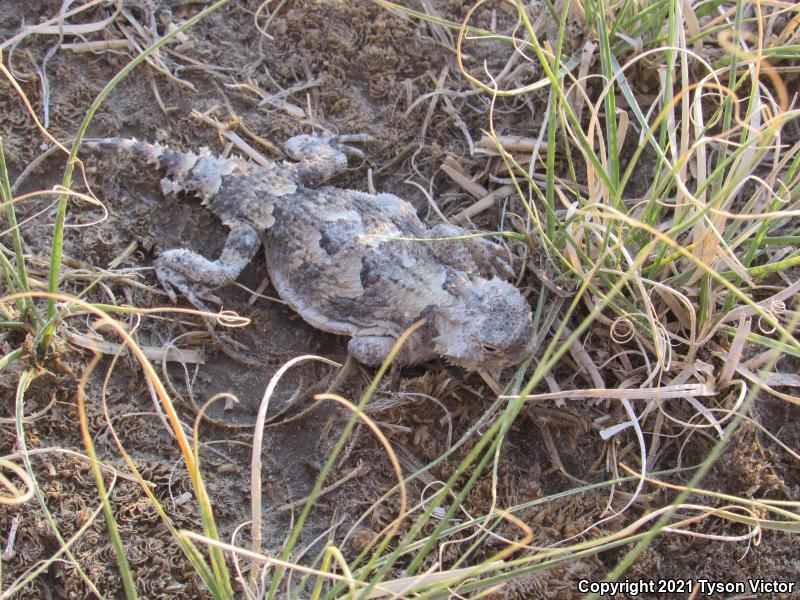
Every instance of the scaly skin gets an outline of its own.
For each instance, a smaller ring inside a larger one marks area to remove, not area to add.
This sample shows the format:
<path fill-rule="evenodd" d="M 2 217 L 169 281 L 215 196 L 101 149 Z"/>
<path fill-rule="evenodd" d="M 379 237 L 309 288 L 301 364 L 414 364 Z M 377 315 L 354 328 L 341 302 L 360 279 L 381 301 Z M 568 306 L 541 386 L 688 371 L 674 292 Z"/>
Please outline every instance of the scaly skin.
<path fill-rule="evenodd" d="M 426 324 L 412 335 L 396 359 L 401 364 L 417 364 L 439 355 L 467 369 L 498 369 L 517 364 L 529 352 L 533 341 L 530 306 L 517 289 L 501 279 L 513 273 L 502 256 L 504 248 L 482 238 L 434 240 L 469 235 L 466 230 L 445 224 L 428 229 L 419 219 L 411 204 L 389 193 L 372 194 L 322 185 L 334 174 L 347 166 L 347 154 L 360 153 L 345 143 L 365 141 L 363 136 L 331 137 L 304 135 L 289 139 L 286 152 L 297 162 L 275 162 L 263 167 L 240 159 L 219 158 L 202 149 L 198 155 L 133 140 L 107 139 L 86 143 L 90 148 L 145 160 L 167 174 L 161 183 L 165 193 L 192 191 L 231 230 L 219 259 L 212 261 L 187 249 L 165 250 L 156 261 L 156 274 L 174 302 L 179 290 L 194 304 L 205 309 L 204 301 L 220 303 L 211 290 L 234 281 L 263 244 L 270 278 L 282 299 L 315 328 L 351 337 L 348 350 L 358 361 L 373 366 L 381 363 L 400 334 L 414 322 L 424 317 Z"/>

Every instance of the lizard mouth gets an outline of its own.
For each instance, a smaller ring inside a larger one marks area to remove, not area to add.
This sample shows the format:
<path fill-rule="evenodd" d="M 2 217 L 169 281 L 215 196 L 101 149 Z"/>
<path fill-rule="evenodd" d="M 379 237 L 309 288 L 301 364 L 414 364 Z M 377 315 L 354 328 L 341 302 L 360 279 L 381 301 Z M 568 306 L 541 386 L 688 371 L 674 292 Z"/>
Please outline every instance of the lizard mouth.
<path fill-rule="evenodd" d="M 529 315 L 521 314 L 492 314 L 488 317 L 473 313 L 464 316 L 458 308 L 452 307 L 435 311 L 432 324 L 435 335 L 431 339 L 436 353 L 444 357 L 451 363 L 473 371 L 481 369 L 497 370 L 517 365 L 534 350 L 535 337 Z"/>

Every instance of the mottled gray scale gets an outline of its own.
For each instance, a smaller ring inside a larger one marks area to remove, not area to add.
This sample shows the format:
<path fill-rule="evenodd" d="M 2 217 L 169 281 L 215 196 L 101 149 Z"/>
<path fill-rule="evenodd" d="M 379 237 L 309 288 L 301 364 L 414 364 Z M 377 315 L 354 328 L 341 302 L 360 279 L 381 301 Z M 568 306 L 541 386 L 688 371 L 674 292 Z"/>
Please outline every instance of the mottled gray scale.
<path fill-rule="evenodd" d="M 248 165 L 247 169 L 236 171 L 222 178 L 220 191 L 206 203 L 210 210 L 220 217 L 224 224 L 227 219 L 236 219 L 248 222 L 263 231 L 274 225 L 274 202 L 264 200 L 276 198 L 296 192 L 296 186 L 293 182 L 282 177 L 279 172 L 262 169 L 254 169 Z"/>
<path fill-rule="evenodd" d="M 286 234 L 295 227 L 275 228 L 267 234 L 270 256 L 302 256 L 301 262 L 288 262 L 271 266 L 273 280 L 285 281 L 286 296 L 297 296 L 296 302 L 305 301 L 307 309 L 326 316 L 345 328 L 338 332 L 353 335 L 360 330 L 376 323 L 375 306 L 393 306 L 393 314 L 380 320 L 381 326 L 398 334 L 417 319 L 430 303 L 449 304 L 453 301 L 441 287 L 445 270 L 442 264 L 432 271 L 404 267 L 404 258 L 414 258 L 409 264 L 431 264 L 429 247 L 426 243 L 394 238 L 419 237 L 425 232 L 413 210 L 406 209 L 407 204 L 388 194 L 377 196 L 351 191 L 345 203 L 338 189 L 324 188 L 317 194 L 314 204 L 292 201 L 277 206 L 275 215 L 278 222 L 293 224 L 303 223 L 319 232 L 318 247 L 327 255 L 323 257 L 309 251 L 310 243 Z M 430 289 L 431 274 L 436 276 L 433 291 L 438 290 L 434 297 L 419 294 L 419 289 Z M 316 272 L 310 277 L 313 267 L 327 264 L 329 272 Z M 343 289 L 351 293 L 338 293 Z"/>
<path fill-rule="evenodd" d="M 326 318 L 335 325 L 321 328 L 352 335 L 366 328 L 383 327 L 398 335 L 407 324 L 387 319 L 375 319 L 375 303 L 393 304 L 392 297 L 409 292 L 387 278 L 385 265 L 399 252 L 420 252 L 420 245 L 413 242 L 388 240 L 379 237 L 385 234 L 406 236 L 415 232 L 413 227 L 404 217 L 389 223 L 374 216 L 382 210 L 370 195 L 353 192 L 352 202 L 345 203 L 333 187 L 320 190 L 313 204 L 288 196 L 286 202 L 276 206 L 275 216 L 278 223 L 287 223 L 286 227 L 274 228 L 267 232 L 268 256 L 276 258 L 268 261 L 271 278 L 284 299 L 301 309 Z M 374 280 L 366 286 L 361 276 L 365 265 L 376 264 Z M 295 236 L 287 233 L 299 230 L 309 232 L 308 236 Z M 315 236 L 317 243 L 310 243 Z"/>
<path fill-rule="evenodd" d="M 320 245 L 334 261 L 336 255 L 352 250 L 357 242 L 357 238 L 363 226 L 363 222 L 357 214 L 348 212 L 340 213 L 334 213 L 326 216 L 320 230 Z"/>

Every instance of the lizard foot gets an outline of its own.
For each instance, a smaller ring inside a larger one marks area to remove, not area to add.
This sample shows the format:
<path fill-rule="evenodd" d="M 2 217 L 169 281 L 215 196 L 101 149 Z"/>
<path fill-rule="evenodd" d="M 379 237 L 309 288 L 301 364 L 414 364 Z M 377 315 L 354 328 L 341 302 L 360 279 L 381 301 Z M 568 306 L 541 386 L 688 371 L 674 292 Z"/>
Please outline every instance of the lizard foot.
<path fill-rule="evenodd" d="M 479 268 L 483 272 L 485 277 L 496 276 L 508 280 L 514 278 L 514 271 L 509 264 L 507 257 L 509 252 L 502 245 L 492 241 L 484 237 L 479 238 L 472 238 L 468 240 L 468 248 Z"/>
<path fill-rule="evenodd" d="M 190 253 L 189 251 L 178 249 L 164 252 L 158 258 L 155 266 L 156 276 L 173 304 L 177 302 L 176 290 L 185 295 L 190 302 L 197 308 L 206 312 L 214 312 L 205 305 L 204 300 L 215 304 L 222 304 L 221 299 L 210 291 L 207 287 L 192 279 L 180 266 L 186 263 L 180 259 Z"/>
<path fill-rule="evenodd" d="M 514 272 L 507 259 L 508 253 L 503 246 L 484 237 L 465 237 L 474 235 L 467 230 L 453 225 L 441 224 L 433 227 L 430 231 L 432 237 L 443 238 L 462 238 L 433 243 L 433 249 L 442 261 L 469 274 L 473 274 L 477 271 L 482 276 L 488 278 L 496 276 L 507 280 L 513 278 Z"/>
<path fill-rule="evenodd" d="M 364 158 L 363 150 L 349 144 L 356 143 L 364 143 L 375 139 L 367 134 L 361 134 L 344 134 L 340 135 L 318 134 L 301 134 L 288 139 L 285 144 L 285 148 L 288 155 L 297 161 L 318 159 L 317 157 L 328 155 L 333 151 L 349 156 Z"/>
<path fill-rule="evenodd" d="M 173 249 L 163 252 L 155 262 L 156 275 L 172 301 L 176 302 L 176 290 L 181 292 L 197 307 L 203 310 L 208 310 L 202 300 L 218 304 L 223 303 L 211 290 L 234 281 L 256 253 L 261 244 L 259 234 L 251 225 L 232 220 L 228 225 L 231 228 L 220 257 L 216 260 L 212 261 L 197 253 L 187 249 Z"/>
<path fill-rule="evenodd" d="M 303 134 L 291 138 L 286 142 L 285 147 L 288 156 L 297 161 L 293 166 L 294 174 L 298 180 L 313 187 L 324 183 L 336 174 L 346 169 L 349 156 L 356 156 L 363 159 L 365 154 L 358 148 L 348 144 L 353 143 L 362 143 L 373 139 L 365 134 L 335 135 L 325 135 Z"/>
<path fill-rule="evenodd" d="M 177 302 L 176 290 L 186 296 L 193 306 L 206 313 L 211 313 L 211 317 L 204 317 L 204 322 L 209 333 L 223 353 L 240 363 L 250 366 L 260 366 L 264 362 L 251 352 L 249 347 L 235 340 L 226 334 L 217 332 L 213 325 L 215 320 L 213 314 L 217 312 L 208 307 L 205 302 L 221 305 L 222 301 L 219 297 L 212 293 L 207 286 L 193 279 L 181 270 L 185 271 L 187 266 L 187 256 L 197 256 L 186 250 L 177 249 L 164 252 L 156 261 L 156 275 L 162 286 L 173 303 Z"/>

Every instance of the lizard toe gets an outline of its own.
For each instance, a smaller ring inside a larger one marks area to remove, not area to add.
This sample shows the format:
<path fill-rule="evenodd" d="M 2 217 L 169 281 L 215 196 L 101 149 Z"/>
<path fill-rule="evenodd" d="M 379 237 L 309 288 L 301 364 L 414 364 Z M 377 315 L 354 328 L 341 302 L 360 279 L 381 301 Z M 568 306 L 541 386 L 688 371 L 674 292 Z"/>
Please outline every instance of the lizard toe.
<path fill-rule="evenodd" d="M 212 312 L 205 304 L 203 300 L 216 304 L 222 305 L 221 299 L 204 286 L 190 279 L 176 270 L 162 264 L 156 264 L 156 274 L 159 281 L 172 302 L 176 304 L 177 300 L 176 290 L 185 295 L 194 306 L 203 311 Z"/>

